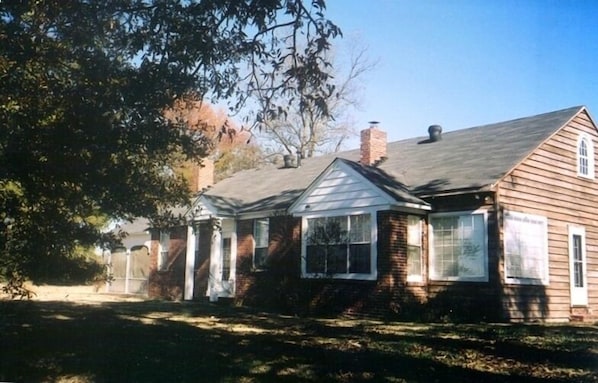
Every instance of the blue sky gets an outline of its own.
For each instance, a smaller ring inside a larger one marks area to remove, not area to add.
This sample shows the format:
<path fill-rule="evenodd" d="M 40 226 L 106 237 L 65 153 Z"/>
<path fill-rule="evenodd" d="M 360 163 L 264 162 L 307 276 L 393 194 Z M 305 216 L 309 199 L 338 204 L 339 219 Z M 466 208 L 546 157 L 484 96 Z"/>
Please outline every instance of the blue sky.
<path fill-rule="evenodd" d="M 598 1 L 592 0 L 518 0 L 453 0 L 449 1 L 349 0 L 327 0 L 327 17 L 340 26 L 346 37 L 342 43 L 355 39 L 367 47 L 369 57 L 379 60 L 377 66 L 364 78 L 361 110 L 353 112 L 356 123 L 365 128 L 370 120 L 380 120 L 380 127 L 388 132 L 389 141 L 425 135 L 430 124 L 439 124 L 448 131 L 542 113 L 578 105 L 586 105 L 593 117 L 598 118 Z M 348 145 L 357 147 L 357 138 Z"/>

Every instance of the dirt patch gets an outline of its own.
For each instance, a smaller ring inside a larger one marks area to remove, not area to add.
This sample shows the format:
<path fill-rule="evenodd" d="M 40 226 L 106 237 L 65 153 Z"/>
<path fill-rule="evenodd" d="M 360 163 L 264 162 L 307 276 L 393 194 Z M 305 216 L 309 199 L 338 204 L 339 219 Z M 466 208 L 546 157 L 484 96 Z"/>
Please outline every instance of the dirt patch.
<path fill-rule="evenodd" d="M 61 301 L 83 303 L 122 302 L 138 302 L 147 300 L 147 297 L 136 295 L 107 293 L 104 285 L 83 285 L 69 286 L 47 285 L 38 285 L 28 284 L 27 287 L 32 293 L 31 298 L 32 301 Z M 7 295 L 1 294 L 0 299 L 9 299 Z"/>

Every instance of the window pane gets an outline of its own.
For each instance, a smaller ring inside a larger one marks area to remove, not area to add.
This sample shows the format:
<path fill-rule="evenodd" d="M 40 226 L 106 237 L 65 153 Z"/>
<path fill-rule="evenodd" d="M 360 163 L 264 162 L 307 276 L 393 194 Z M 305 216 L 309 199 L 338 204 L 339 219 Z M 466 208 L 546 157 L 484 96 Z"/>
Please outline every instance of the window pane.
<path fill-rule="evenodd" d="M 325 249 L 320 246 L 306 246 L 306 273 L 325 273 Z"/>
<path fill-rule="evenodd" d="M 320 243 L 320 236 L 319 234 L 323 229 L 325 225 L 325 218 L 316 218 L 314 219 L 307 219 L 308 229 L 306 239 L 308 245 L 316 244 Z"/>
<path fill-rule="evenodd" d="M 546 246 L 546 220 L 544 217 L 512 212 L 506 212 L 504 218 L 504 230 L 505 270 L 507 278 L 526 280 L 541 280 L 545 278 L 548 257 Z"/>
<path fill-rule="evenodd" d="M 579 169 L 579 173 L 583 175 L 589 175 L 589 162 L 590 160 L 588 148 L 588 144 L 585 138 L 582 138 L 579 142 L 578 153 Z"/>
<path fill-rule="evenodd" d="M 347 233 L 348 220 L 346 216 L 340 217 L 328 217 L 325 223 L 325 232 L 324 236 L 326 244 L 338 244 L 347 242 Z"/>
<path fill-rule="evenodd" d="M 470 216 L 459 217 L 462 224 L 463 235 L 460 242 L 460 254 L 458 254 L 459 271 L 459 275 L 469 277 L 480 277 L 484 275 L 484 232 L 483 228 L 484 224 L 484 217 L 481 215 L 472 215 Z"/>
<path fill-rule="evenodd" d="M 256 219 L 255 222 L 255 228 L 254 232 L 255 246 L 258 247 L 268 247 L 269 225 L 269 219 Z"/>
<path fill-rule="evenodd" d="M 254 260 L 254 267 L 259 268 L 265 268 L 267 265 L 267 260 L 268 248 L 257 248 L 255 249 Z"/>
<path fill-rule="evenodd" d="M 267 261 L 269 241 L 269 218 L 259 219 L 254 220 L 254 240 L 255 244 L 254 253 L 254 267 L 259 269 L 267 266 Z"/>
<path fill-rule="evenodd" d="M 573 251 L 574 287 L 584 287 L 583 276 L 583 258 L 582 239 L 581 235 L 573 235 L 572 239 L 573 241 Z"/>
<path fill-rule="evenodd" d="M 328 255 L 327 264 L 327 273 L 336 274 L 347 273 L 347 244 L 340 244 L 338 245 L 333 245 L 327 246 Z"/>
<path fill-rule="evenodd" d="M 421 248 L 417 246 L 413 246 L 409 245 L 407 251 L 407 269 L 408 275 L 415 275 L 420 276 L 422 273 L 421 252 Z"/>
<path fill-rule="evenodd" d="M 483 214 L 472 214 L 474 215 L 431 217 L 434 244 L 433 242 L 434 256 L 433 263 L 436 276 L 441 278 L 450 277 L 485 277 L 485 223 Z"/>
<path fill-rule="evenodd" d="M 407 221 L 408 221 L 407 234 L 407 275 L 411 277 L 421 277 L 422 273 L 421 244 L 421 218 L 417 216 L 413 216 L 409 215 Z"/>
<path fill-rule="evenodd" d="M 231 262 L 231 238 L 223 238 L 222 241 L 222 280 L 227 282 L 230 278 Z"/>
<path fill-rule="evenodd" d="M 323 245 L 343 243 L 347 243 L 347 217 L 330 217 L 324 218 L 308 219 L 308 228 L 309 226 L 307 241 L 308 244 L 316 244 Z"/>
<path fill-rule="evenodd" d="M 363 242 L 370 242 L 371 235 L 370 226 L 370 215 L 357 215 L 353 216 L 350 216 L 350 243 Z"/>
<path fill-rule="evenodd" d="M 445 277 L 452 276 L 457 276 L 457 265 L 454 248 L 454 243 L 455 233 L 458 229 L 458 217 L 441 217 L 433 219 L 434 251 L 435 256 L 434 260 L 435 264 L 435 269 L 438 275 Z"/>
<path fill-rule="evenodd" d="M 370 244 L 351 244 L 349 250 L 349 262 L 350 266 L 349 273 L 370 273 L 371 269 L 370 254 Z"/>
<path fill-rule="evenodd" d="M 420 246 L 421 244 L 421 221 L 420 217 L 414 216 L 408 216 L 407 242 L 409 245 Z"/>

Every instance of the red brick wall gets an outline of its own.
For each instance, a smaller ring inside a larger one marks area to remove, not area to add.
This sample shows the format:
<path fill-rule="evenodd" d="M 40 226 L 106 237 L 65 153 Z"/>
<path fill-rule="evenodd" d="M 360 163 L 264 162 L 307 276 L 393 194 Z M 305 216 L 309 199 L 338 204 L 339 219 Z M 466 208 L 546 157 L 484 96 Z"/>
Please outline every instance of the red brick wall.
<path fill-rule="evenodd" d="M 238 224 L 237 293 L 236 300 L 242 304 L 257 306 L 268 306 L 296 313 L 311 313 L 330 314 L 347 313 L 377 315 L 402 314 L 407 302 L 422 302 L 423 286 L 408 286 L 406 282 L 406 215 L 399 212 L 379 212 L 377 219 L 379 231 L 378 252 L 378 281 L 335 280 L 331 279 L 301 279 L 301 242 L 300 219 L 289 217 L 270 217 L 269 269 L 258 271 L 252 270 L 253 220 L 242 221 Z"/>
<path fill-rule="evenodd" d="M 292 296 L 297 289 L 300 278 L 300 219 L 287 216 L 275 216 L 270 218 L 269 228 L 268 267 L 263 270 L 253 270 L 253 220 L 244 220 L 237 223 L 237 238 L 238 242 L 237 255 L 237 274 L 236 299 L 239 304 L 295 310 L 295 300 Z"/>
<path fill-rule="evenodd" d="M 159 245 L 159 231 L 155 230 L 152 231 L 151 240 L 149 289 L 148 293 L 150 297 L 174 300 L 179 300 L 183 298 L 185 266 L 187 227 L 183 226 L 171 229 L 170 238 L 170 243 L 166 270 L 161 271 L 157 270 L 157 264 Z"/>
<path fill-rule="evenodd" d="M 252 271 L 252 246 L 253 220 L 241 221 L 238 225 L 237 301 L 241 304 L 273 308 L 296 314 L 323 314 L 334 315 L 342 313 L 361 314 L 412 320 L 460 320 L 501 319 L 499 293 L 495 276 L 487 283 L 470 283 L 428 282 L 426 273 L 423 282 L 407 282 L 407 214 L 394 211 L 381 211 L 377 217 L 378 230 L 377 259 L 378 277 L 376 281 L 339 280 L 331 279 L 301 279 L 301 262 L 300 219 L 289 217 L 272 217 L 270 223 L 270 248 L 271 265 L 266 271 Z M 491 211 L 489 219 L 489 273 L 496 273 L 497 254 L 495 249 L 496 241 L 493 234 L 496 229 L 496 224 Z M 424 269 L 427 273 L 427 219 L 423 228 Z"/>

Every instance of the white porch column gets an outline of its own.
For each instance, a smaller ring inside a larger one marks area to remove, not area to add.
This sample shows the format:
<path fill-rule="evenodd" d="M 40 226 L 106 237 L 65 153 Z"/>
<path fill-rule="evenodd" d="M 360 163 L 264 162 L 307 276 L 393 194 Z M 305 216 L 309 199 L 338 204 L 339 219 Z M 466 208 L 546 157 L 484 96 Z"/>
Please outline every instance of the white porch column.
<path fill-rule="evenodd" d="M 189 300 L 193 299 L 194 283 L 195 277 L 194 273 L 195 265 L 195 254 L 196 236 L 200 234 L 195 232 L 192 226 L 187 226 L 187 237 L 185 275 L 184 296 L 184 300 Z"/>
<path fill-rule="evenodd" d="M 210 302 L 214 302 L 218 300 L 219 295 L 221 288 L 222 262 L 221 249 L 222 243 L 221 222 L 219 219 L 215 219 L 212 226 L 212 230 L 210 252 L 210 259 L 208 293 Z"/>

